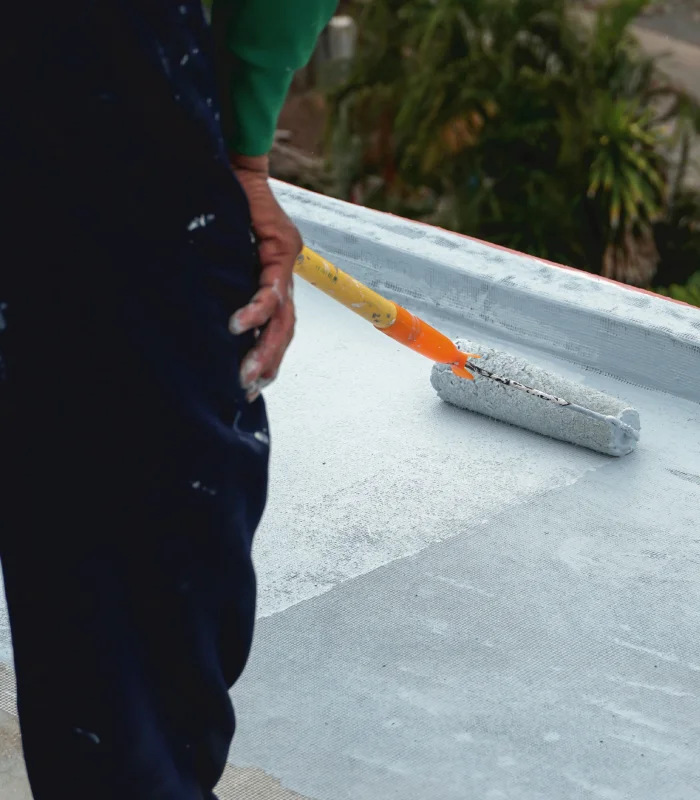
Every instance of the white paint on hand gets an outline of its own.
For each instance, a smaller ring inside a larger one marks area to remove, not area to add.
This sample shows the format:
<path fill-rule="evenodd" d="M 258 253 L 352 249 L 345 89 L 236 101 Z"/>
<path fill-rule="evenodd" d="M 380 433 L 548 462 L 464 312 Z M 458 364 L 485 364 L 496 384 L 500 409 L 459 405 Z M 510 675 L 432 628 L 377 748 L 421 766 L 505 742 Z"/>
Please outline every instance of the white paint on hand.
<path fill-rule="evenodd" d="M 275 279 L 272 284 L 270 288 L 272 292 L 275 296 L 280 306 L 284 305 L 285 299 L 284 295 L 281 289 L 281 284 L 279 279 Z"/>
<path fill-rule="evenodd" d="M 245 388 L 249 387 L 252 383 L 251 378 L 260 368 L 260 362 L 256 353 L 250 353 L 244 360 L 241 369 L 240 377 L 242 386 Z"/>
<path fill-rule="evenodd" d="M 234 335 L 240 335 L 243 331 L 243 325 L 240 319 L 240 312 L 237 312 L 231 316 L 229 320 L 229 325 L 228 325 L 230 333 Z"/>

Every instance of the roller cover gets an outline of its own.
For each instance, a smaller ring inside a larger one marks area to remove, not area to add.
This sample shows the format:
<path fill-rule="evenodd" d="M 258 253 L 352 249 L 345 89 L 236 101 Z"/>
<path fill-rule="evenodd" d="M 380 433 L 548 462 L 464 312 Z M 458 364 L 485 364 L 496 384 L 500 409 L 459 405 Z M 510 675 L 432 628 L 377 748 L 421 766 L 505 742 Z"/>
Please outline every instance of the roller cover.
<path fill-rule="evenodd" d="M 448 365 L 434 364 L 430 381 L 441 399 L 460 408 L 478 413 L 552 438 L 582 446 L 598 452 L 617 457 L 627 455 L 635 449 L 639 437 L 640 423 L 638 412 L 626 402 L 544 370 L 518 357 L 465 340 L 457 340 L 459 350 L 481 354 L 481 358 L 472 362 L 497 375 L 517 382 L 568 401 L 591 413 L 559 405 L 477 374 L 474 381 L 470 381 L 457 377 Z"/>

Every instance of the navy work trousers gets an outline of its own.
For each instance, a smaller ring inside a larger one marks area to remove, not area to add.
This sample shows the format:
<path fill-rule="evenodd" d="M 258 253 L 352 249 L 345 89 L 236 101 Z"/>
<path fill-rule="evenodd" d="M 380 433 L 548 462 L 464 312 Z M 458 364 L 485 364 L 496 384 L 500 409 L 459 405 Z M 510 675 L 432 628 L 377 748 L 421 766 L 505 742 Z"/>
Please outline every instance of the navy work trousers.
<path fill-rule="evenodd" d="M 211 222 L 224 242 L 202 228 L 201 239 L 158 232 L 142 237 L 123 231 L 121 240 L 84 235 L 59 213 L 62 232 L 47 224 L 3 266 L 0 407 L 0 549 L 12 632 L 24 752 L 36 800 L 125 800 L 189 800 L 208 798 L 222 771 L 235 724 L 227 692 L 244 668 L 252 637 L 256 594 L 250 544 L 265 503 L 269 439 L 263 400 L 248 405 L 238 379 L 241 358 L 253 342 L 227 332 L 228 315 L 247 301 L 255 290 L 258 269 L 243 206 Z"/>
<path fill-rule="evenodd" d="M 269 440 L 263 400 L 247 404 L 238 377 L 241 360 L 253 343 L 253 334 L 234 337 L 226 329 L 229 315 L 250 300 L 258 285 L 259 267 L 246 198 L 225 161 L 205 30 L 198 2 L 103 2 L 75 4 L 81 12 L 43 2 L 25 19 L 27 33 L 3 47 L 3 104 L 0 181 L 4 209 L 0 223 L 0 551 L 12 631 L 19 711 L 26 762 L 35 800 L 209 800 L 224 767 L 235 724 L 228 691 L 244 669 L 252 638 L 256 599 L 250 544 L 265 505 Z M 192 72 L 178 72 L 182 52 L 192 54 Z M 133 51 L 134 63 L 117 63 Z M 1 36 L 15 35 L 10 24 Z"/>

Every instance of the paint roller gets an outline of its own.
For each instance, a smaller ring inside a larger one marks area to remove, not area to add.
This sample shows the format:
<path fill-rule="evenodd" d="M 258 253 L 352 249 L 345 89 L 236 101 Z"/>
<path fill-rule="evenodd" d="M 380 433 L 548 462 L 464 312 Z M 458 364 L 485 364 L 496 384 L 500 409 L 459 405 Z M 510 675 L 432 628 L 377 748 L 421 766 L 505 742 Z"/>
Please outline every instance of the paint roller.
<path fill-rule="evenodd" d="M 638 412 L 623 401 L 546 371 L 518 357 L 464 340 L 453 341 L 399 305 L 383 297 L 308 248 L 304 248 L 294 265 L 296 274 L 372 324 L 381 332 L 433 361 L 431 383 L 441 399 L 457 407 L 474 412 L 553 438 L 613 456 L 623 456 L 633 451 L 639 439 L 640 424 Z"/>

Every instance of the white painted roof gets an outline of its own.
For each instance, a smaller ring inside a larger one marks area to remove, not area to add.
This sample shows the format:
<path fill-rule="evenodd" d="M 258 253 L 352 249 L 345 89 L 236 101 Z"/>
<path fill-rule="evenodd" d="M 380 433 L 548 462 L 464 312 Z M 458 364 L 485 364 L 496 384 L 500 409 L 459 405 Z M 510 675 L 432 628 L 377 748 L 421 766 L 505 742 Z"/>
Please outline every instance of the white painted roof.
<path fill-rule="evenodd" d="M 588 800 L 693 800 L 700 797 L 700 397 L 700 312 L 438 231 L 280 187 L 280 195 L 313 247 L 360 278 L 385 289 L 446 333 L 492 344 L 632 402 L 642 414 L 642 439 L 636 453 L 617 461 L 448 407 L 438 400 L 429 384 L 430 364 L 387 338 L 307 285 L 297 285 L 298 335 L 277 383 L 268 394 L 274 451 L 270 503 L 256 545 L 261 617 L 252 662 L 235 694 L 240 725 L 231 763 L 264 771 L 298 794 L 316 800 Z M 657 391 L 667 376 L 676 395 Z"/>

